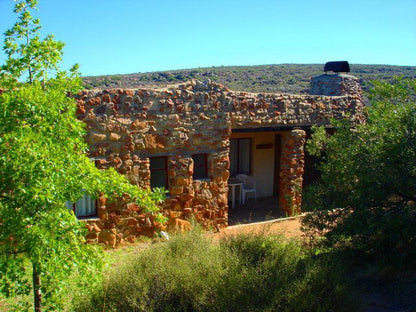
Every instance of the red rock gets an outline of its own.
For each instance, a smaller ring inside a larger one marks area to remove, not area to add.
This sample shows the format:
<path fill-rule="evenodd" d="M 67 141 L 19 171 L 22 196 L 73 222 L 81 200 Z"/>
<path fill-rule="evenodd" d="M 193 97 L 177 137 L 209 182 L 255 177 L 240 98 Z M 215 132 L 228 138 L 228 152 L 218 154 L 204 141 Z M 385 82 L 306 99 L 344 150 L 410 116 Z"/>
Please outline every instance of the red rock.
<path fill-rule="evenodd" d="M 98 226 L 98 225 L 94 223 L 92 226 L 92 231 L 97 232 L 101 232 L 101 230 Z"/>
<path fill-rule="evenodd" d="M 98 242 L 101 243 L 105 244 L 107 246 L 114 248 L 116 245 L 116 235 L 110 232 L 104 231 L 103 231 L 99 233 L 98 238 Z"/>
<path fill-rule="evenodd" d="M 186 186 L 190 184 L 190 183 L 189 179 L 188 179 L 183 176 L 177 176 L 176 179 L 176 184 L 179 186 Z"/>
<path fill-rule="evenodd" d="M 88 240 L 96 240 L 98 237 L 98 233 L 94 232 L 89 232 L 91 233 L 87 233 L 86 238 Z"/>
<path fill-rule="evenodd" d="M 116 133 L 110 133 L 109 140 L 112 141 L 117 141 L 121 139 L 121 135 Z"/>
<path fill-rule="evenodd" d="M 112 100 L 113 103 L 116 104 L 120 104 L 120 98 L 119 94 L 114 94 Z"/>
<path fill-rule="evenodd" d="M 85 107 L 84 105 L 77 103 L 77 108 L 76 113 L 77 115 L 84 114 L 86 112 Z"/>
<path fill-rule="evenodd" d="M 99 218 L 103 220 L 107 220 L 108 219 L 108 215 L 106 211 L 106 207 L 101 207 L 97 208 L 97 213 Z"/>
<path fill-rule="evenodd" d="M 102 102 L 110 103 L 111 102 L 111 98 L 109 94 L 104 94 L 102 97 Z"/>
<path fill-rule="evenodd" d="M 155 149 L 157 147 L 156 144 L 156 136 L 153 134 L 146 134 L 144 138 L 145 138 L 145 144 L 146 148 L 153 149 Z"/>
<path fill-rule="evenodd" d="M 136 211 L 140 210 L 139 206 L 135 203 L 128 203 L 127 205 L 127 209 L 129 209 L 131 211 Z"/>
<path fill-rule="evenodd" d="M 131 124 L 131 128 L 137 130 L 135 129 L 140 130 L 144 129 L 148 126 L 147 125 L 146 121 L 142 121 L 136 120 Z"/>
<path fill-rule="evenodd" d="M 87 101 L 88 105 L 95 106 L 101 104 L 101 98 L 99 97 L 94 97 L 96 98 L 91 98 L 88 102 Z"/>

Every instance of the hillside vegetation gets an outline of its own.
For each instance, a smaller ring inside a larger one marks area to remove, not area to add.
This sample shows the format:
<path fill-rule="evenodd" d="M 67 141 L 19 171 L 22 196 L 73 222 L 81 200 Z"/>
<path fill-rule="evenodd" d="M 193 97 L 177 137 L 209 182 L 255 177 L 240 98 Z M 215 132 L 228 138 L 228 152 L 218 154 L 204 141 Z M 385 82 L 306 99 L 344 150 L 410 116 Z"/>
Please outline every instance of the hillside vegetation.
<path fill-rule="evenodd" d="M 228 66 L 175 70 L 158 72 L 138 73 L 121 75 L 93 76 L 83 77 L 84 87 L 88 89 L 121 88 L 136 88 L 146 86 L 159 87 L 182 82 L 192 79 L 204 80 L 208 79 L 226 86 L 233 90 L 247 91 L 252 92 L 279 92 L 299 94 L 308 93 L 311 77 L 317 76 L 323 74 L 323 70 L 324 64 L 280 64 L 278 65 L 242 66 Z M 375 79 L 385 81 L 392 81 L 393 76 L 401 76 L 409 78 L 416 78 L 416 66 L 408 66 L 373 65 L 350 64 L 351 74 L 361 79 L 363 90 L 368 90 L 371 85 L 371 80 Z"/>

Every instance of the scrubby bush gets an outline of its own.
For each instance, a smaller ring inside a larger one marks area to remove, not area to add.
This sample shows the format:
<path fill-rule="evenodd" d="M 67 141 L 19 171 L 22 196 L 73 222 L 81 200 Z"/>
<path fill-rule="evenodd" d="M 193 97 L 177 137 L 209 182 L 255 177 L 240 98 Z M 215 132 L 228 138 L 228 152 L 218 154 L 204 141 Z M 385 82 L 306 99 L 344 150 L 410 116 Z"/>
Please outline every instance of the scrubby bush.
<path fill-rule="evenodd" d="M 328 137 L 323 128 L 317 128 L 308 145 L 309 151 L 316 156 L 323 156 L 319 168 L 322 174 L 320 182 L 312 186 L 304 196 L 308 205 L 307 210 L 317 212 L 308 216 L 305 223 L 315 236 L 325 237 L 320 241 L 331 247 L 343 247 L 355 252 L 363 259 L 396 266 L 401 265 L 416 266 L 416 80 L 398 79 L 394 84 L 374 82 L 374 89 L 368 94 L 371 106 L 367 107 L 367 123 L 353 127 L 347 122 L 338 121 L 333 123 L 336 129 L 335 135 Z"/>
<path fill-rule="evenodd" d="M 212 242 L 204 236 L 195 232 L 184 236 L 175 237 L 166 243 L 161 243 L 135 255 L 129 261 L 109 272 L 99 287 L 93 290 L 86 297 L 78 298 L 74 306 L 74 311 L 335 311 L 348 311 L 355 310 L 356 306 L 352 303 L 350 290 L 343 281 L 343 272 L 340 267 L 320 257 L 315 257 L 297 242 L 284 242 L 280 237 L 268 236 L 239 236 L 217 243 Z"/>

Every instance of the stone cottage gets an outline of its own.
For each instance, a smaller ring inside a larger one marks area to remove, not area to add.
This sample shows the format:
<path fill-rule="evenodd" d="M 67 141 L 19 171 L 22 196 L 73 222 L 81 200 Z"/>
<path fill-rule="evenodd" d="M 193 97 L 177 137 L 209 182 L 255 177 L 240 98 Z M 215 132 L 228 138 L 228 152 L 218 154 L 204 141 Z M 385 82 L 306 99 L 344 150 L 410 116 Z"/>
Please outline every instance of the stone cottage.
<path fill-rule="evenodd" d="M 361 89 L 357 78 L 344 74 L 320 75 L 312 80 L 311 95 L 298 95 L 275 93 L 253 93 L 233 91 L 217 83 L 193 81 L 160 89 L 118 89 L 80 92 L 76 97 L 78 118 L 87 124 L 87 140 L 90 147 L 90 156 L 101 169 L 113 167 L 139 187 L 164 187 L 169 191 L 162 212 L 170 218 L 186 218 L 192 216 L 205 227 L 218 228 L 226 227 L 228 223 L 229 195 L 228 180 L 241 172 L 254 177 L 257 187 L 257 197 L 276 196 L 276 206 L 289 215 L 299 213 L 301 205 L 301 193 L 305 168 L 309 168 L 311 164 L 305 163 L 305 141 L 312 125 L 329 125 L 331 118 L 348 118 L 353 122 L 361 122 L 363 105 Z M 84 207 L 79 210 L 80 215 L 97 214 L 97 218 L 88 222 L 90 240 L 108 242 L 110 237 L 111 244 L 117 244 L 126 240 L 134 240 L 136 236 L 151 233 L 154 228 L 153 220 L 125 203 L 105 204 L 105 200 L 101 199 L 96 204 L 89 204 L 87 213 Z"/>

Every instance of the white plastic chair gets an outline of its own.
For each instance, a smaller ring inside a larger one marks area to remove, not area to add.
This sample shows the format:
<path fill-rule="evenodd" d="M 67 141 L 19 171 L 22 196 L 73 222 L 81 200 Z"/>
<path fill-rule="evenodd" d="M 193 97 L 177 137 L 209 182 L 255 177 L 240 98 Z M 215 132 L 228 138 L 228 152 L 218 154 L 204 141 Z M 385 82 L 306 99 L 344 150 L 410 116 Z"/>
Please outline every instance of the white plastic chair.
<path fill-rule="evenodd" d="M 250 193 L 253 193 L 254 195 L 254 199 L 256 202 L 256 184 L 255 180 L 251 177 L 247 175 L 243 174 L 239 174 L 235 177 L 243 183 L 242 194 L 242 202 L 243 206 L 245 204 L 247 199 L 247 195 Z"/>

